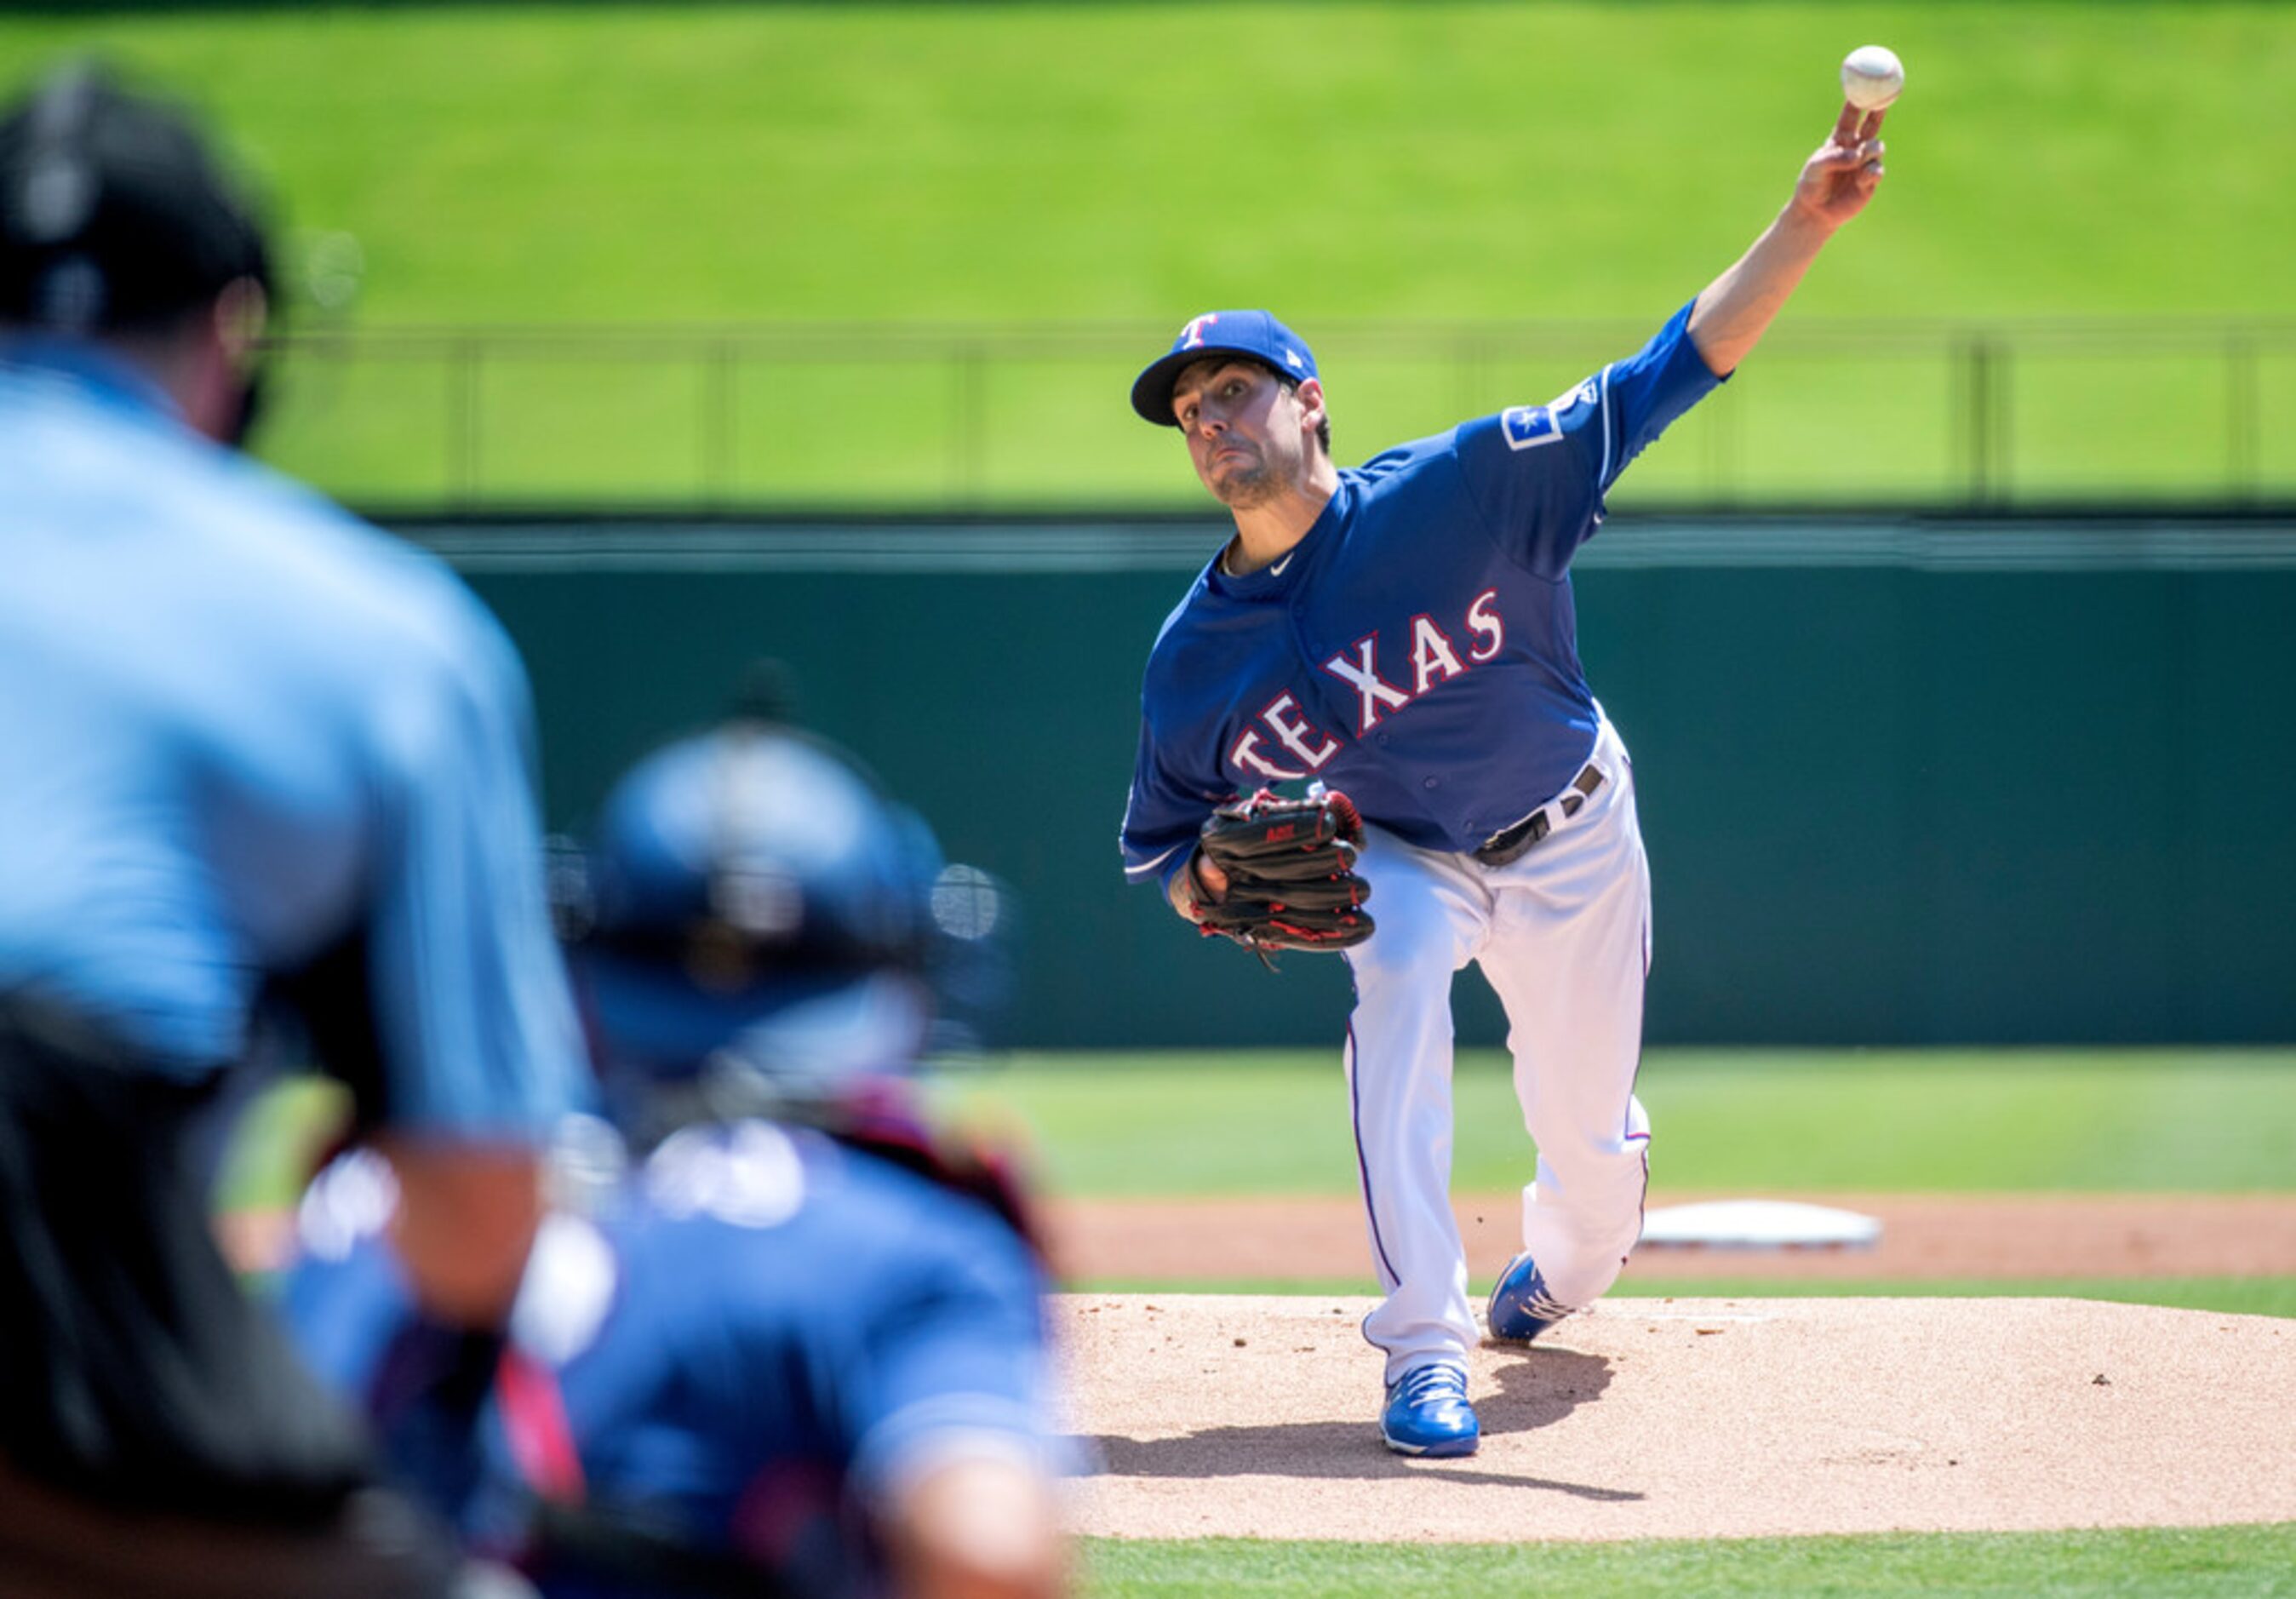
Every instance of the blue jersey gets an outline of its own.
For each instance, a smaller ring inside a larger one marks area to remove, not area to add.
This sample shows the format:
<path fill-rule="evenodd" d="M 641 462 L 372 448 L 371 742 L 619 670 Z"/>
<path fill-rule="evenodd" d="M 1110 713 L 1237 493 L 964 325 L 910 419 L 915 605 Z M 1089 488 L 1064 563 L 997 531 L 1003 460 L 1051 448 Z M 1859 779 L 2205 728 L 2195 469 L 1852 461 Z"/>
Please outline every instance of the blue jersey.
<path fill-rule="evenodd" d="M 1164 625 L 1146 668 L 1138 758 L 1121 840 L 1128 877 L 1168 882 L 1185 861 L 1202 820 L 1217 804 L 1266 785 L 1316 780 L 1349 796 L 1367 820 L 1426 849 L 1467 850 L 1562 791 L 1595 744 L 1599 714 L 1578 660 L 1568 562 L 1604 517 L 1603 496 L 1628 462 L 1718 381 L 1688 339 L 1686 306 L 1637 355 L 1610 365 L 1547 406 L 1515 407 L 1385 453 L 1341 474 L 1338 490 L 1301 541 L 1273 565 L 1237 578 L 1210 564 Z"/>
<path fill-rule="evenodd" d="M 449 1505 L 481 1547 L 517 1546 L 521 1507 L 535 1493 L 637 1516 L 687 1546 L 777 1567 L 804 1593 L 869 1591 L 878 1559 L 864 1531 L 866 1509 L 954 1454 L 990 1450 L 1047 1464 L 1042 1274 L 1020 1236 L 984 1204 L 819 1134 L 754 1121 L 680 1132 L 654 1152 L 596 1221 L 556 1215 L 544 1227 L 512 1323 L 514 1349 L 553 1377 L 574 1461 L 540 1482 L 535 1463 L 549 1452 L 520 1407 L 499 1398 L 485 1424 L 482 1486 L 464 1503 Z M 323 1177 L 304 1206 L 308 1256 L 289 1278 L 286 1316 L 308 1357 L 332 1385 L 366 1397 L 408 1304 L 390 1258 L 373 1241 L 384 1212 L 371 1195 L 375 1169 L 338 1167 Z M 554 1596 L 612 1591 L 563 1575 L 543 1585 Z"/>
<path fill-rule="evenodd" d="M 184 427 L 160 390 L 91 347 L 23 340 L 0 348 L 0 992 L 83 1017 L 155 1071 L 197 1078 L 245 1056 L 252 1021 L 272 985 L 332 976 L 324 1015 L 358 1075 L 379 1077 L 382 1112 L 393 1124 L 461 1136 L 538 1139 L 576 1097 L 587 1075 L 544 899 L 531 782 L 531 715 L 522 668 L 495 621 L 443 565 Z"/>

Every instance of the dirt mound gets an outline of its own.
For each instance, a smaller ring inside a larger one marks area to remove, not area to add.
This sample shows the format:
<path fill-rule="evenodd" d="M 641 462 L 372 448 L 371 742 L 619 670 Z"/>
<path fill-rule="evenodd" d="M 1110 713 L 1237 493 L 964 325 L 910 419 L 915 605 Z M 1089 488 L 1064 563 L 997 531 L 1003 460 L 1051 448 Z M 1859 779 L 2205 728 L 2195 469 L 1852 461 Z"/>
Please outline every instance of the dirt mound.
<path fill-rule="evenodd" d="M 1095 1535 L 1465 1542 L 2207 1524 L 2296 1519 L 2296 1321 L 2059 1300 L 1611 1300 L 1567 1323 L 1530 1349 L 1487 1345 L 1474 1353 L 1470 1386 L 1485 1432 L 1479 1455 L 1452 1462 L 1407 1462 L 1386 1451 L 1376 1434 L 1381 1363 L 1357 1332 L 1371 1300 L 1070 1294 L 1054 1311 L 1071 1377 L 1073 1422 L 1096 1468 L 1076 1487 L 1075 1526 Z"/>

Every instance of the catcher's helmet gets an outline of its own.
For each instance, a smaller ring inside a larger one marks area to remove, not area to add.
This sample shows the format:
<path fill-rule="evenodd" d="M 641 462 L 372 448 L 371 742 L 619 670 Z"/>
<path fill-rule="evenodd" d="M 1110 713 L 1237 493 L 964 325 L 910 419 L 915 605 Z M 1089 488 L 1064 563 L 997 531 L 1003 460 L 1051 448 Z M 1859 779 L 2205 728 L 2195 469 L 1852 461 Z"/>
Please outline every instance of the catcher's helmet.
<path fill-rule="evenodd" d="M 660 749 L 628 773 L 609 796 L 589 848 L 557 863 L 553 892 L 612 1115 L 644 1142 L 685 1121 L 759 1111 L 834 1096 L 856 1076 L 906 1071 L 926 1048 L 934 1011 L 934 980 L 948 938 L 933 912 L 944 864 L 931 832 L 916 814 L 888 799 L 855 761 L 831 745 L 781 725 L 742 721 Z"/>

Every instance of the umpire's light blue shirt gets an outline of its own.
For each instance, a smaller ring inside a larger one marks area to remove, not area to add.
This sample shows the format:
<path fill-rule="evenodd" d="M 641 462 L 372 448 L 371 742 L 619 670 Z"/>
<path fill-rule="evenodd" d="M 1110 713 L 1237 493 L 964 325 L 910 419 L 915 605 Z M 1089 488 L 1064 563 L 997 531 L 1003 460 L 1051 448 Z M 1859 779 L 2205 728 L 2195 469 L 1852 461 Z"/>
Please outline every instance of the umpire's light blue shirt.
<path fill-rule="evenodd" d="M 0 345 L 0 994 L 22 993 L 77 1013 L 164 1071 L 190 1078 L 242 1058 L 263 984 L 332 952 L 357 951 L 390 1120 L 405 1128 L 464 1136 L 530 1138 L 561 1115 L 586 1078 L 542 894 L 531 782 L 531 715 L 521 667 L 495 622 L 445 567 L 185 427 L 157 389 L 90 347 L 15 340 Z"/>

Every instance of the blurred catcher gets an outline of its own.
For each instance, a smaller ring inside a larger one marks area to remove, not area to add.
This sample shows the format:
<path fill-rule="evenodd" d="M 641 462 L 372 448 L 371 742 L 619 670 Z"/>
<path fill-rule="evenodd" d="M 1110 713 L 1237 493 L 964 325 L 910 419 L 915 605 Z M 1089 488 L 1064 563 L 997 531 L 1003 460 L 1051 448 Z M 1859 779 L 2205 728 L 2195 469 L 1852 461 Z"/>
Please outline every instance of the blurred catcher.
<path fill-rule="evenodd" d="M 272 273 L 258 217 L 183 113 L 74 65 L 0 114 L 0 1568 L 9 1594 L 365 1595 L 446 1592 L 454 1561 L 446 1536 L 383 1489 L 364 1428 L 300 1370 L 274 1323 L 243 1297 L 208 1231 L 208 1186 L 230 1114 L 291 1040 L 351 1086 L 362 1119 L 395 1166 L 409 1289 L 436 1322 L 484 1340 L 507 1313 L 539 1215 L 539 1148 L 585 1086 L 573 1010 L 550 935 L 528 765 L 532 726 L 523 671 L 494 621 L 441 564 L 376 532 L 232 450 L 251 422 Z"/>
<path fill-rule="evenodd" d="M 516 1564 L 546 1593 L 1047 1594 L 1063 1582 L 1051 1488 L 1040 1266 L 1020 1195 L 998 1163 L 934 1133 L 919 1111 L 912 1072 L 932 1034 L 938 998 L 978 964 L 998 917 L 993 882 L 942 861 L 930 831 L 834 748 L 779 723 L 747 719 L 669 745 L 636 766 L 611 791 L 588 850 L 562 859 L 555 896 L 617 1139 L 594 1122 L 568 1141 L 561 1202 L 536 1250 L 472 1470 L 430 1472 L 441 1502 L 479 1550 Z M 316 1365 L 391 1424 L 390 1326 L 407 1314 L 376 1227 L 390 1197 L 357 1157 L 324 1173 L 304 1204 L 305 1259 L 290 1283 L 290 1316 Z"/>

